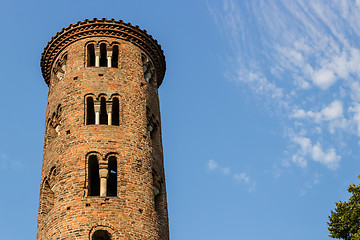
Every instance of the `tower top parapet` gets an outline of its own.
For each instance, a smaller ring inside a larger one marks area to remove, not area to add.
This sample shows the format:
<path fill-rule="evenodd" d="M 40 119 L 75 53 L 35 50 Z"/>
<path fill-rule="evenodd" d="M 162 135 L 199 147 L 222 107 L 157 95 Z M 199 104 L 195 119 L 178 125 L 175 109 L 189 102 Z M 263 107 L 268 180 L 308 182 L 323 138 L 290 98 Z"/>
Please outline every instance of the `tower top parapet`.
<path fill-rule="evenodd" d="M 124 40 L 130 42 L 138 47 L 148 55 L 154 64 L 155 70 L 156 71 L 158 87 L 161 85 L 165 74 L 166 66 L 165 57 L 162 48 L 155 39 L 144 30 L 140 29 L 139 26 L 134 26 L 129 23 L 126 23 L 121 20 L 117 21 L 113 19 L 109 20 L 104 18 L 100 19 L 95 18 L 91 20 L 80 21 L 75 24 L 71 24 L 66 28 L 64 28 L 59 32 L 49 41 L 42 54 L 40 63 L 42 72 L 45 82 L 49 85 L 51 73 L 51 69 L 54 61 L 62 50 L 72 43 L 82 39 L 93 37 L 112 37 Z"/>

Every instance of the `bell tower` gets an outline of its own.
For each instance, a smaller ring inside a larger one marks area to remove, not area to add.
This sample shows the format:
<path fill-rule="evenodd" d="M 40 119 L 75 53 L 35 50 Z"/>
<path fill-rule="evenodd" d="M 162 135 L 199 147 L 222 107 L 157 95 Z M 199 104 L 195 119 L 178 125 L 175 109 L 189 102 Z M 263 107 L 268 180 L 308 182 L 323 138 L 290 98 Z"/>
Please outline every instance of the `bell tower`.
<path fill-rule="evenodd" d="M 166 65 L 162 49 L 155 39 L 144 30 L 123 21 L 93 19 L 80 22 L 63 29 L 52 38 L 45 48 L 41 58 L 41 68 L 43 76 L 49 88 L 47 106 L 37 233 L 37 240 L 59 239 L 114 240 L 136 239 L 141 240 L 168 240 L 169 236 L 166 192 L 161 135 L 161 126 L 158 91 L 164 77 Z"/>

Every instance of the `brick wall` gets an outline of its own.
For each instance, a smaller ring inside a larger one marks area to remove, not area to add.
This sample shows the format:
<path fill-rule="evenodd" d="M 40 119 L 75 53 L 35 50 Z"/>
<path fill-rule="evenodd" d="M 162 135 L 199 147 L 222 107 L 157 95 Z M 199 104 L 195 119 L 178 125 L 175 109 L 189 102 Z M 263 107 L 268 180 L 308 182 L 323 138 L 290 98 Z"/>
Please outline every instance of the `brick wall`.
<path fill-rule="evenodd" d="M 142 58 L 143 50 L 131 43 L 115 37 L 94 36 L 72 42 L 59 53 L 55 62 L 60 62 L 59 66 L 53 63 L 53 68 L 65 69 L 62 74 L 56 74 L 57 69 L 52 69 L 50 80 L 45 125 L 45 134 L 37 235 L 37 239 L 89 239 L 98 230 L 108 231 L 112 239 L 169 239 L 166 193 L 161 138 L 160 114 L 156 80 L 149 83 L 144 79 Z M 89 155 L 96 155 L 100 162 L 106 162 L 110 155 L 115 157 L 117 162 L 117 196 L 88 196 L 89 182 L 88 161 Z M 120 125 L 86 125 L 86 102 L 84 97 L 91 93 L 96 98 L 103 95 L 108 99 L 115 95 L 119 98 Z M 115 42 L 119 45 L 118 68 L 104 67 L 87 67 L 86 43 L 92 42 L 107 42 L 108 46 Z M 158 123 L 156 134 L 150 138 L 147 132 L 149 110 Z M 159 189 L 159 193 L 155 198 L 154 185 Z"/>

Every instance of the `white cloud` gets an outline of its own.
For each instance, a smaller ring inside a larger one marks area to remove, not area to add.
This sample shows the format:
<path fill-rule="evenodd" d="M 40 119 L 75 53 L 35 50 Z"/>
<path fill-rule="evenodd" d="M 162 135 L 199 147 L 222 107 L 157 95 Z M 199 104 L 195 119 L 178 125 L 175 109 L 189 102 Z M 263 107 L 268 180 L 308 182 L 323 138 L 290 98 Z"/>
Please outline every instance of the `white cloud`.
<path fill-rule="evenodd" d="M 222 170 L 223 174 L 227 175 L 230 174 L 230 168 L 226 167 L 228 168 L 223 168 Z"/>
<path fill-rule="evenodd" d="M 343 112 L 342 103 L 339 101 L 335 100 L 328 106 L 324 108 L 321 112 L 323 116 L 326 120 L 332 120 L 336 118 L 342 117 L 343 116 Z"/>
<path fill-rule="evenodd" d="M 308 163 L 305 157 L 310 157 L 313 161 L 318 162 L 330 169 L 334 170 L 338 168 L 342 156 L 337 155 L 334 148 L 330 148 L 324 151 L 320 143 L 318 142 L 313 145 L 310 139 L 302 136 L 293 136 L 292 141 L 297 144 L 300 148 L 292 157 L 292 161 L 299 166 L 303 168 L 307 167 Z"/>
<path fill-rule="evenodd" d="M 248 183 L 250 182 L 250 178 L 248 177 L 246 173 L 242 173 L 238 174 L 234 174 L 234 178 L 238 181 L 241 182 Z"/>
<path fill-rule="evenodd" d="M 283 96 L 283 90 L 275 85 L 275 84 L 271 82 L 264 76 L 259 73 L 255 72 L 251 72 L 246 70 L 240 70 L 237 75 L 235 79 L 235 80 L 239 82 L 246 83 L 250 86 L 252 90 L 256 92 L 257 94 L 262 95 L 264 94 L 269 96 L 273 99 L 281 99 Z"/>
<path fill-rule="evenodd" d="M 329 87 L 335 83 L 336 79 L 334 72 L 328 69 L 321 69 L 313 73 L 312 81 L 319 87 L 324 90 L 328 89 Z"/>
<path fill-rule="evenodd" d="M 342 152 L 346 142 L 341 142 L 344 136 L 355 133 L 360 138 L 360 44 L 358 40 L 360 36 L 360 0 L 348 1 L 304 0 L 300 1 L 292 0 L 267 1 L 247 0 L 240 1 L 232 0 L 222 0 L 220 9 L 218 6 L 210 7 L 213 17 L 232 48 L 227 76 L 251 90 L 246 93 L 257 96 L 262 105 L 272 110 L 264 112 L 275 115 L 284 126 L 284 136 L 290 137 L 286 132 L 293 132 L 290 141 L 298 147 L 293 149 L 291 142 L 287 150 L 292 151 L 290 160 L 297 165 L 304 168 L 310 166 L 309 161 L 315 161 L 331 169 L 339 168 L 341 157 L 337 152 Z"/>
<path fill-rule="evenodd" d="M 291 118 L 302 119 L 303 121 L 306 119 L 312 121 L 311 124 L 321 124 L 325 121 L 329 123 L 328 127 L 329 133 L 335 133 L 335 129 L 344 129 L 349 126 L 347 119 L 344 119 L 342 102 L 338 100 L 335 100 L 319 111 L 306 111 L 302 109 L 298 109 L 293 111 L 290 115 Z M 320 125 L 316 127 L 318 133 L 322 133 L 321 128 L 319 128 Z"/>
<path fill-rule="evenodd" d="M 217 163 L 213 160 L 209 160 L 208 163 L 208 169 L 212 171 L 213 170 L 217 169 L 218 167 Z"/>
<path fill-rule="evenodd" d="M 240 173 L 236 173 L 232 174 L 233 178 L 239 183 L 244 184 L 248 187 L 248 191 L 251 192 L 255 191 L 256 183 L 250 179 L 250 177 L 244 172 Z M 207 163 L 207 169 L 211 171 L 215 171 L 216 170 L 223 174 L 225 176 L 229 176 L 231 172 L 229 167 L 224 167 L 220 166 L 217 162 L 211 159 Z"/>
<path fill-rule="evenodd" d="M 349 109 L 349 111 L 353 113 L 353 121 L 356 126 L 357 131 L 357 135 L 360 136 L 360 104 L 358 103 L 354 103 L 354 106 L 351 106 Z"/>

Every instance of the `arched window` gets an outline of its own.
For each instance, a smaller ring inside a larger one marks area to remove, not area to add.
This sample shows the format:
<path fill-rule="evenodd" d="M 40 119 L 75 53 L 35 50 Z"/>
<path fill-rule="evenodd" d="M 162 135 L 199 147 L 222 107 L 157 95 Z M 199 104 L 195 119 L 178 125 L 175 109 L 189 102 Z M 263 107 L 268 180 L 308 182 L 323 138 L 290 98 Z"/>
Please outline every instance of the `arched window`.
<path fill-rule="evenodd" d="M 87 97 L 86 100 L 86 125 L 91 125 L 95 124 L 95 115 L 94 106 L 94 102 L 92 97 Z"/>
<path fill-rule="evenodd" d="M 116 157 L 112 156 L 110 156 L 108 162 L 108 173 L 109 173 L 107 181 L 107 196 L 117 196 L 117 161 Z"/>
<path fill-rule="evenodd" d="M 115 125 L 119 126 L 120 120 L 119 103 L 119 99 L 116 97 L 114 97 L 112 101 L 112 123 L 110 124 Z"/>
<path fill-rule="evenodd" d="M 157 139 L 158 126 L 158 122 L 155 117 L 153 113 L 151 111 L 149 107 L 146 107 L 147 121 L 147 129 L 148 137 L 153 140 L 156 139 Z"/>
<path fill-rule="evenodd" d="M 106 45 L 107 44 L 104 43 L 100 44 L 100 67 L 106 67 L 107 65 L 107 52 Z"/>
<path fill-rule="evenodd" d="M 94 44 L 91 44 L 87 45 L 87 65 L 88 67 L 92 66 L 95 66 L 95 51 Z"/>
<path fill-rule="evenodd" d="M 42 214 L 46 214 L 53 208 L 54 204 L 54 193 L 51 189 L 48 179 L 46 179 L 43 184 L 41 191 L 40 206 L 40 213 Z"/>
<path fill-rule="evenodd" d="M 159 215 L 161 212 L 161 203 L 160 199 L 161 201 L 160 195 L 161 197 L 160 192 L 160 188 L 157 188 L 155 185 L 154 187 L 154 198 L 155 210 Z"/>
<path fill-rule="evenodd" d="M 114 45 L 113 48 L 112 61 L 112 65 L 110 66 L 117 68 L 118 68 L 118 63 L 119 49 L 117 45 Z"/>
<path fill-rule="evenodd" d="M 159 214 L 161 214 L 161 182 L 159 177 L 156 171 L 153 169 L 152 173 L 153 181 L 154 199 L 155 211 Z"/>
<path fill-rule="evenodd" d="M 91 155 L 88 159 L 88 195 L 91 196 L 99 196 L 100 194 L 100 184 L 99 169 L 99 165 L 97 157 L 95 155 Z"/>
<path fill-rule="evenodd" d="M 100 106 L 100 124 L 108 124 L 108 118 L 106 106 L 106 99 L 103 97 L 101 97 Z"/>
<path fill-rule="evenodd" d="M 143 76 L 146 81 L 150 83 L 153 83 L 154 68 L 152 62 L 143 54 L 141 55 L 143 66 Z"/>
<path fill-rule="evenodd" d="M 97 232 L 96 230 L 92 236 L 91 240 L 111 240 L 111 236 L 109 232 L 105 230 L 97 230 Z"/>

